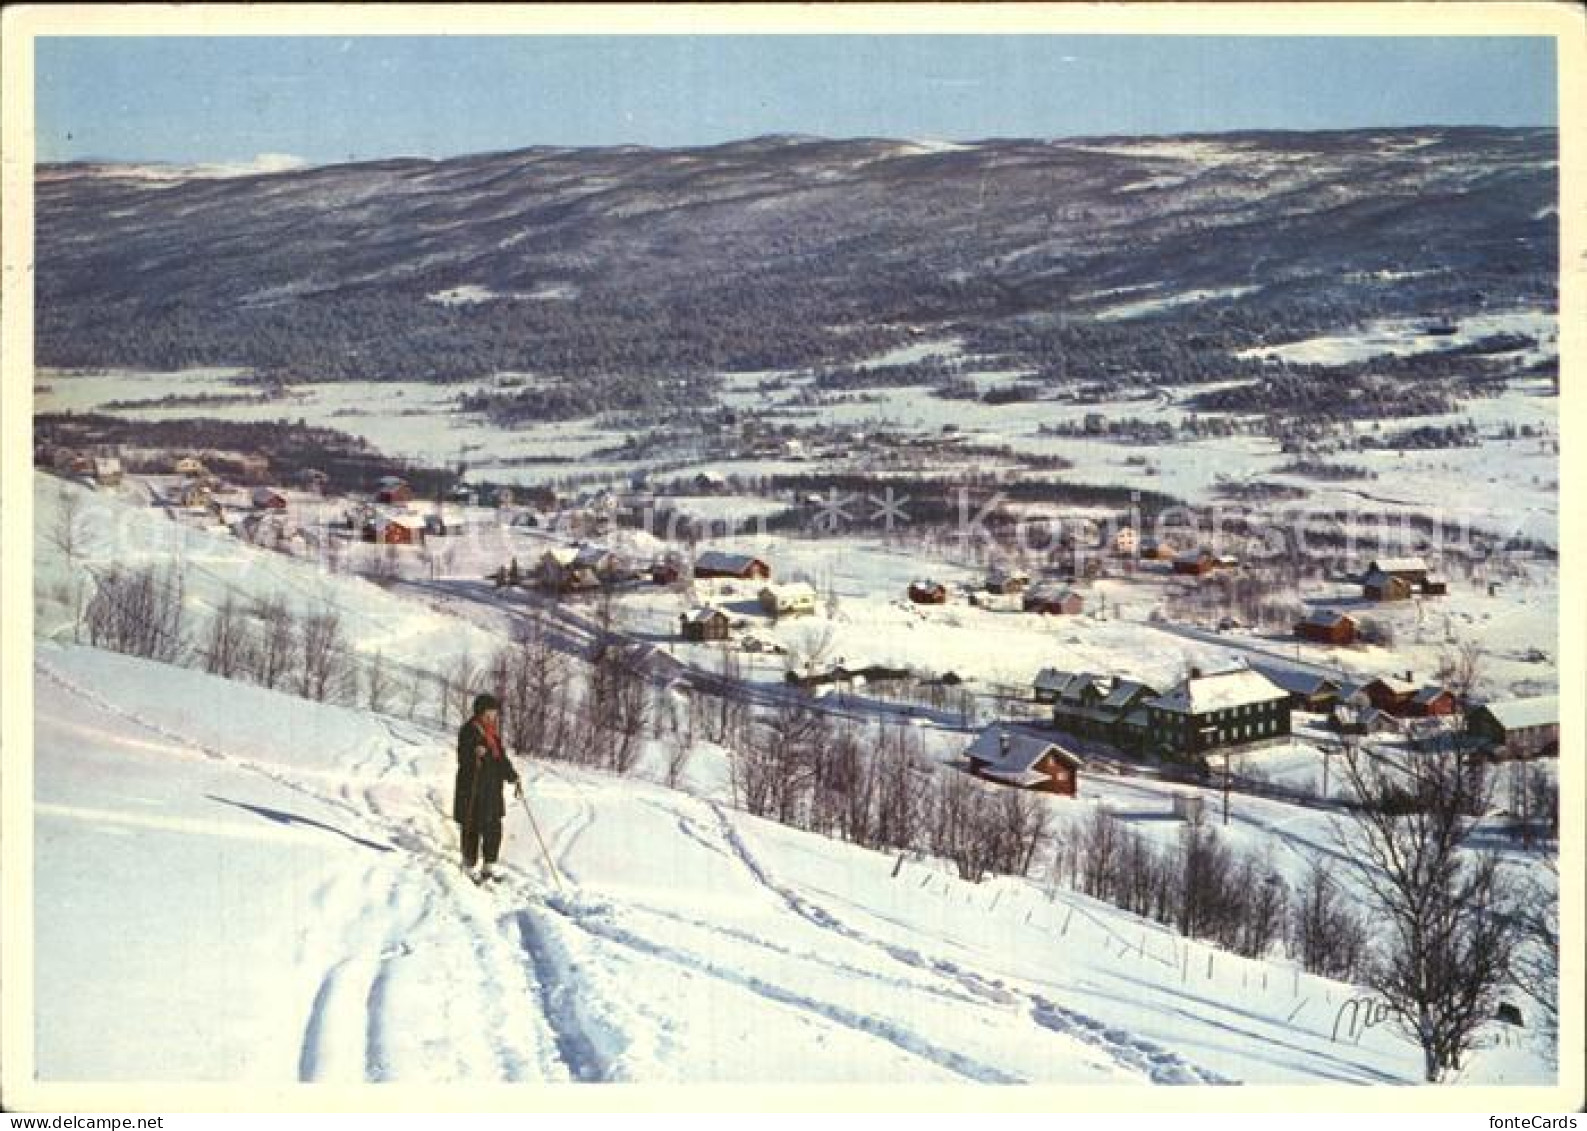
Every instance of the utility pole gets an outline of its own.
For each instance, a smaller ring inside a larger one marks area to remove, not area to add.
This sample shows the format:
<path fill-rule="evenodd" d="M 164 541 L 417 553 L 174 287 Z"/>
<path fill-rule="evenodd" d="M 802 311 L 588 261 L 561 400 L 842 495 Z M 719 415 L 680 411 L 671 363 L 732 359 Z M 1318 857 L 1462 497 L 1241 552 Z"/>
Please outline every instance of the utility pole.
<path fill-rule="evenodd" d="M 1224 753 L 1223 798 L 1223 826 L 1227 826 L 1229 822 L 1230 782 L 1230 750 L 1225 746 Z"/>

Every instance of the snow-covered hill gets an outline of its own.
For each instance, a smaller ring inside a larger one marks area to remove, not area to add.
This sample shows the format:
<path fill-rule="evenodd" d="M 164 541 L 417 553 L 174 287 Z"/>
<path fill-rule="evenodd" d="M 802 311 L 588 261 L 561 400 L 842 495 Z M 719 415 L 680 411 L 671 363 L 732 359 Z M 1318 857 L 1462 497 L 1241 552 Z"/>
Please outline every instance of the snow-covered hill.
<path fill-rule="evenodd" d="M 457 867 L 449 805 L 450 737 L 403 720 L 333 707 L 92 649 L 42 642 L 36 654 L 35 902 L 38 1078 L 189 1081 L 484 1081 L 1160 1083 L 1415 1083 L 1419 1054 L 1385 1024 L 1354 1038 L 1332 1033 L 1351 988 L 1187 941 L 1100 903 L 1010 879 L 967 885 L 931 862 L 885 856 L 749 818 L 721 801 L 562 766 L 526 765 L 529 796 L 567 890 L 553 887 L 521 809 L 509 813 L 505 881 L 480 890 Z M 1515 1044 L 1481 1052 L 1469 1080 L 1542 1083 L 1547 1067 Z"/>

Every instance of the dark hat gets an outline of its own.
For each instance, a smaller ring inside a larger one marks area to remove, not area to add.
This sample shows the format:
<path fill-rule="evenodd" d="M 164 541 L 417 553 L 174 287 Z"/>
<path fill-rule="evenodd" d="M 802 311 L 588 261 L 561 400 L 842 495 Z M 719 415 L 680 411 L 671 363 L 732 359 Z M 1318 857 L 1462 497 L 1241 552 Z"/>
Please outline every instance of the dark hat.
<path fill-rule="evenodd" d="M 485 711 L 500 708 L 500 702 L 494 695 L 487 693 L 481 693 L 475 697 L 473 704 L 473 714 L 477 716 Z"/>

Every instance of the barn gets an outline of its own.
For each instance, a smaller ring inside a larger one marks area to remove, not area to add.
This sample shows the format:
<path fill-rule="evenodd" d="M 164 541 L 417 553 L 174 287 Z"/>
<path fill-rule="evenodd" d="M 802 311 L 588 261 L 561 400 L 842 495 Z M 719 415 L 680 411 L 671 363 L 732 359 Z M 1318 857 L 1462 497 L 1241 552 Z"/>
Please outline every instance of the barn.
<path fill-rule="evenodd" d="M 965 752 L 973 774 L 983 779 L 1019 788 L 1069 797 L 1078 796 L 1078 774 L 1082 764 L 1077 756 L 1052 741 L 994 725 L 983 730 Z"/>
<path fill-rule="evenodd" d="M 1305 640 L 1337 646 L 1351 644 L 1355 641 L 1358 624 L 1354 617 L 1331 610 L 1317 609 L 1295 624 L 1296 635 Z"/>
<path fill-rule="evenodd" d="M 698 555 L 694 565 L 694 575 L 696 579 L 710 579 L 769 580 L 772 574 L 771 565 L 762 559 L 751 555 L 718 550 L 707 550 Z"/>

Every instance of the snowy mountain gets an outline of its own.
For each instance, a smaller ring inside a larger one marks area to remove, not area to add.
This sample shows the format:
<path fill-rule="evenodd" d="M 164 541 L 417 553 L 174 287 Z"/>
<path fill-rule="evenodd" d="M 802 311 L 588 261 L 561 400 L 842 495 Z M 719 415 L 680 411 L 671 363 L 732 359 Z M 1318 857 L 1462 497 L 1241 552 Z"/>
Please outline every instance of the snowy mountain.
<path fill-rule="evenodd" d="M 1552 305 L 1557 267 L 1557 141 L 1553 131 L 1429 128 L 1155 138 L 996 140 L 950 147 L 879 139 L 762 138 L 697 149 L 539 148 L 437 161 L 404 159 L 220 177 L 108 165 L 47 165 L 37 169 L 38 352 L 43 365 L 180 369 L 204 364 L 242 366 L 289 379 L 474 379 L 498 372 L 659 377 L 852 362 L 909 341 L 911 327 L 943 327 L 1014 367 L 1054 364 L 1051 320 L 1062 317 L 1140 335 L 1143 322 L 1174 327 L 1182 350 L 1215 354 L 1347 328 L 1366 319 Z M 1137 346 L 1087 360 L 1107 335 L 1062 335 L 1062 352 L 1097 375 L 1152 359 Z"/>

